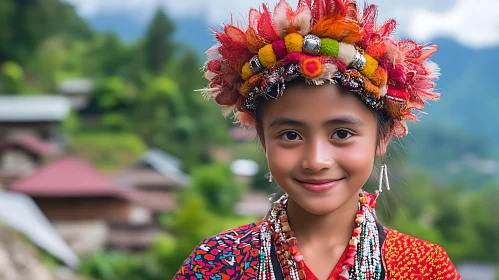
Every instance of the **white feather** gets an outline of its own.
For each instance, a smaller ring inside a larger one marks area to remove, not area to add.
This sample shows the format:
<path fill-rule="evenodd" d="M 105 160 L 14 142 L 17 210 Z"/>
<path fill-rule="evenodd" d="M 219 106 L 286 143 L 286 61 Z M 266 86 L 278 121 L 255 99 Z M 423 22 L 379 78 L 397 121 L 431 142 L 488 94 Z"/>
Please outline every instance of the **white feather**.
<path fill-rule="evenodd" d="M 280 38 L 284 38 L 285 34 L 285 32 L 289 27 L 291 23 L 289 18 L 287 16 L 287 12 L 292 9 L 291 8 L 289 4 L 284 0 L 281 0 L 274 10 L 274 14 L 273 18 L 275 26 L 279 34 Z"/>
<path fill-rule="evenodd" d="M 302 7 L 300 12 L 294 17 L 292 25 L 299 31 L 299 33 L 303 36 L 307 35 L 310 32 L 311 28 L 311 24 L 312 14 L 310 8 L 306 7 Z"/>
<path fill-rule="evenodd" d="M 206 56 L 207 54 L 208 61 L 211 60 L 221 60 L 222 58 L 218 50 L 221 46 L 220 42 L 206 51 Z"/>
<path fill-rule="evenodd" d="M 437 78 L 440 76 L 440 67 L 434 62 L 429 60 L 424 62 L 424 66 L 429 73 L 430 71 L 430 77 Z"/>

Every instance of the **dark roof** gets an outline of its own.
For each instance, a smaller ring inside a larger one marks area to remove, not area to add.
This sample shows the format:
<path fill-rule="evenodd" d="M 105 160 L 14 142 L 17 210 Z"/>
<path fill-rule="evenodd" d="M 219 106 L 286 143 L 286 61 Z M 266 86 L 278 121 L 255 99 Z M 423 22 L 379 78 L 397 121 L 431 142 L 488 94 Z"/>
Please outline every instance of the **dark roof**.
<path fill-rule="evenodd" d="M 43 157 L 48 156 L 59 154 L 59 150 L 57 145 L 51 143 L 28 134 L 18 135 L 14 136 L 0 144 L 0 149 L 12 147 L 19 147 L 26 150 L 31 153 L 35 155 Z"/>
<path fill-rule="evenodd" d="M 153 169 L 164 176 L 168 177 L 179 185 L 188 185 L 190 182 L 190 178 L 180 170 L 181 167 L 180 160 L 158 149 L 152 149 L 144 154 L 142 158 L 137 165 L 140 166 L 145 166 L 149 167 Z"/>

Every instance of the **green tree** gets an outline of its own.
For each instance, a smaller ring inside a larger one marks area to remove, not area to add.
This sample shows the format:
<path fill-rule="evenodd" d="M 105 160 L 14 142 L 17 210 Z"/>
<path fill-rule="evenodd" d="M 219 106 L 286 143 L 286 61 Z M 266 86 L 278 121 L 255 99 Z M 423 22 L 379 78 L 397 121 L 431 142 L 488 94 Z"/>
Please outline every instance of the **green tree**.
<path fill-rule="evenodd" d="M 166 64 L 169 62 L 174 52 L 174 46 L 171 38 L 175 29 L 172 21 L 161 8 L 158 8 L 151 23 L 148 28 L 146 37 L 145 38 L 144 49 L 146 56 L 147 66 L 150 72 L 156 75 L 158 75 L 162 73 Z"/>
<path fill-rule="evenodd" d="M 22 92 L 24 81 L 24 72 L 20 65 L 14 62 L 7 62 L 1 65 L 0 72 L 0 80 L 2 87 L 0 91 L 7 94 L 18 94 Z"/>
<path fill-rule="evenodd" d="M 237 182 L 235 177 L 227 165 L 218 163 L 200 167 L 193 170 L 192 174 L 194 179 L 193 188 L 196 192 L 200 193 L 210 204 L 211 209 L 210 210 L 220 215 L 223 215 L 229 213 L 233 213 L 235 204 L 240 200 L 242 192 L 242 186 Z"/>
<path fill-rule="evenodd" d="M 0 64 L 9 59 L 11 59 L 10 55 L 11 49 L 10 51 L 11 46 L 12 38 L 14 31 L 12 23 L 13 18 L 15 9 L 14 1 L 0 1 Z"/>
<path fill-rule="evenodd" d="M 44 41 L 56 34 L 63 34 L 86 39 L 92 36 L 92 32 L 84 20 L 77 15 L 73 7 L 64 1 L 56 0 L 25 0 L 21 1 L 5 0 L 0 5 L 1 15 L 6 18 L 1 17 L 0 30 L 0 36 L 6 36 L 7 41 L 3 41 L 0 45 L 6 47 L 0 49 L 0 63 L 6 60 L 12 60 L 22 64 L 29 61 L 37 47 Z"/>

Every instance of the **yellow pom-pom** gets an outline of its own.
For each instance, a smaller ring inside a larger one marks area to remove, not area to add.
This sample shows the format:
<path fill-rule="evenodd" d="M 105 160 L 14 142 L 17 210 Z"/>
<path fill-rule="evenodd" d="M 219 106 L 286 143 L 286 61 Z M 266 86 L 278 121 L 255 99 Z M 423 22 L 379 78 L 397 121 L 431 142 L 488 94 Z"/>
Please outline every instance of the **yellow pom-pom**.
<path fill-rule="evenodd" d="M 375 71 L 378 67 L 379 64 L 377 60 L 374 59 L 374 58 L 367 54 L 364 54 L 364 55 L 366 59 L 366 64 L 364 68 L 361 72 L 363 75 L 369 78 L 371 78 Z"/>
<path fill-rule="evenodd" d="M 303 37 L 301 34 L 297 33 L 291 33 L 286 35 L 284 39 L 286 47 L 288 53 L 295 52 L 302 52 L 303 46 Z"/>
<path fill-rule="evenodd" d="M 241 76 L 245 81 L 247 80 L 254 74 L 251 69 L 250 66 L 249 62 L 246 62 L 243 67 L 242 69 Z"/>
<path fill-rule="evenodd" d="M 261 63 L 265 68 L 269 68 L 277 64 L 277 58 L 273 50 L 272 45 L 273 44 L 267 44 L 267 45 L 260 49 L 258 53 L 258 57 Z"/>

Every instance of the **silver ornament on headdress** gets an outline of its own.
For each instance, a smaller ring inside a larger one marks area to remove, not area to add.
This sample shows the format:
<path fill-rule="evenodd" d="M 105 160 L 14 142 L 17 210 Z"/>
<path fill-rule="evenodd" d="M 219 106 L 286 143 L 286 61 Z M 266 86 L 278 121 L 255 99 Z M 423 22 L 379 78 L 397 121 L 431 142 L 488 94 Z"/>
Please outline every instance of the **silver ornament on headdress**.
<path fill-rule="evenodd" d="M 250 68 L 252 71 L 252 72 L 256 74 L 257 73 L 261 72 L 264 68 L 259 59 L 257 55 L 255 55 L 250 59 L 249 64 Z"/>
<path fill-rule="evenodd" d="M 318 55 L 320 54 L 321 44 L 321 40 L 318 36 L 310 34 L 304 37 L 303 44 L 303 52 L 310 55 Z"/>
<path fill-rule="evenodd" d="M 358 51 L 356 51 L 355 55 L 350 65 L 352 67 L 358 70 L 358 71 L 362 71 L 364 68 L 366 64 L 366 59 L 364 55 Z"/>

